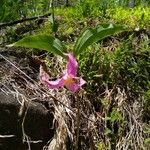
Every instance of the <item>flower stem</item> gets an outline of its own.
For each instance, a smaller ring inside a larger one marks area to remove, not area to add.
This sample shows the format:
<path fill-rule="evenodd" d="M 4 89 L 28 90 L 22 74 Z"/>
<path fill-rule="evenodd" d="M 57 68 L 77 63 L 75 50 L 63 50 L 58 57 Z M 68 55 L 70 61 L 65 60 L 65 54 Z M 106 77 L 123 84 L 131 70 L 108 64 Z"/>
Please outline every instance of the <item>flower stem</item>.
<path fill-rule="evenodd" d="M 75 150 L 78 150 L 79 141 L 79 137 L 80 123 L 80 102 L 78 98 L 78 96 L 76 97 L 77 103 L 77 130 L 76 141 Z"/>

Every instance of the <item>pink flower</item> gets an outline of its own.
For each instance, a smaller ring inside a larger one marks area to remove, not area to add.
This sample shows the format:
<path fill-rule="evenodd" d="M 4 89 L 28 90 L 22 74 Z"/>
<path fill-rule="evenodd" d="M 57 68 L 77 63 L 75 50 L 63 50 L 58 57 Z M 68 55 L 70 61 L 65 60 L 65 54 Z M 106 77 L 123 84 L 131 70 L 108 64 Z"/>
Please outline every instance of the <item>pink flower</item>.
<path fill-rule="evenodd" d="M 72 54 L 70 53 L 68 54 L 67 55 L 68 59 L 66 68 L 67 68 L 65 72 L 62 77 L 54 81 L 49 81 L 49 75 L 47 73 L 42 70 L 40 70 L 40 80 L 48 86 L 48 88 L 52 89 L 57 88 L 64 87 L 65 85 L 65 87 L 73 92 L 75 92 L 81 88 L 81 86 L 85 84 L 86 83 L 81 77 L 79 78 L 75 75 L 77 75 L 78 64 L 76 60 Z"/>

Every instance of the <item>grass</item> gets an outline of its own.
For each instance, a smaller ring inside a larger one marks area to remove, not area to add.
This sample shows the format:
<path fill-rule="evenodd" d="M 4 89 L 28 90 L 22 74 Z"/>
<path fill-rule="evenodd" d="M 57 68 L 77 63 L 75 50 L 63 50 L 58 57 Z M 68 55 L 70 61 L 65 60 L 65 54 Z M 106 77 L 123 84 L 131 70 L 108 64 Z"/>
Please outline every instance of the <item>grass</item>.
<path fill-rule="evenodd" d="M 106 10 L 105 14 L 103 14 L 103 10 L 102 10 L 97 7 L 93 7 L 96 9 L 91 9 L 92 5 L 88 10 L 82 6 L 82 7 L 64 8 L 59 8 L 55 10 L 56 14 L 62 16 L 63 13 L 63 19 L 66 24 L 70 25 L 70 23 L 73 24 L 77 22 L 75 21 L 81 22 L 79 21 L 84 22 L 85 20 L 89 20 L 86 18 L 92 18 L 93 16 L 93 23 L 94 21 L 94 20 L 98 19 L 99 23 L 109 23 L 107 22 L 113 23 L 124 24 L 129 27 L 134 29 L 135 28 L 149 28 L 150 20 L 149 21 L 150 12 L 150 8 L 148 7 L 144 7 L 144 8 L 141 6 L 133 8 L 129 8 L 119 7 L 107 9 Z M 84 8 L 86 11 L 88 12 L 84 12 Z M 85 15 L 86 14 L 88 15 Z"/>

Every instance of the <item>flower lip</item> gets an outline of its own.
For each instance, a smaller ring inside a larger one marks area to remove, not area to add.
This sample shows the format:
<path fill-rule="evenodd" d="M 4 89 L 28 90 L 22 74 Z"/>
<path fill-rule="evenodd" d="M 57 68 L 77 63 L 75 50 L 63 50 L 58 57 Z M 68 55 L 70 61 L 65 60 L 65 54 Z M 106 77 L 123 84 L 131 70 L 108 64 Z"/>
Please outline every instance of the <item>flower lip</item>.
<path fill-rule="evenodd" d="M 75 83 L 74 77 L 73 79 L 70 75 L 67 75 L 66 79 L 64 79 L 64 84 L 65 86 Z"/>

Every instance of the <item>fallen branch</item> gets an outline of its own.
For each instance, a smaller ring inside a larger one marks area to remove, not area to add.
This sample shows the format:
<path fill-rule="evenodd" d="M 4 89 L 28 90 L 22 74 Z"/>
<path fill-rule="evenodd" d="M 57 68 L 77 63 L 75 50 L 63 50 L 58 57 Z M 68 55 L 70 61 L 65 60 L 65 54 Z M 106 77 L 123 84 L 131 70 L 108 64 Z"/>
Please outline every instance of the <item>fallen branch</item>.
<path fill-rule="evenodd" d="M 3 27 L 10 26 L 20 23 L 26 22 L 27 21 L 31 21 L 37 19 L 39 19 L 47 17 L 51 15 L 51 13 L 49 13 L 47 14 L 38 16 L 27 18 L 26 18 L 19 20 L 9 22 L 5 23 L 1 23 L 0 25 L 0 29 Z"/>

